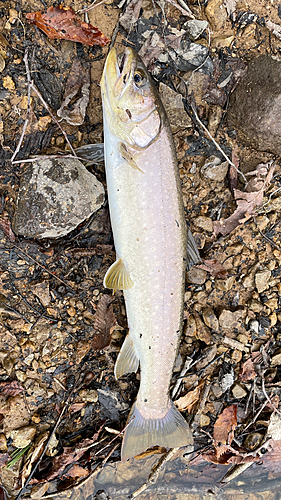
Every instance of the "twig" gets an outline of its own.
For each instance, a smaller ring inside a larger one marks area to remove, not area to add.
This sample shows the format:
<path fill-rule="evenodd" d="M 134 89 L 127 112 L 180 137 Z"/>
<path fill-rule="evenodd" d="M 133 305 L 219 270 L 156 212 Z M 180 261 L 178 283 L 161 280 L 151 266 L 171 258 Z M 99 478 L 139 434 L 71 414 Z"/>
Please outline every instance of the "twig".
<path fill-rule="evenodd" d="M 98 451 L 95 455 L 96 456 L 102 452 L 109 446 L 120 436 L 124 433 L 127 428 L 131 423 L 134 419 L 135 417 L 134 415 L 126 425 L 123 430 L 118 433 L 105 447 Z"/>
<path fill-rule="evenodd" d="M 135 498 L 145 491 L 149 486 L 151 484 L 155 483 L 158 478 L 159 474 L 163 467 L 166 462 L 168 461 L 178 452 L 179 448 L 178 447 L 172 449 L 168 452 L 162 455 L 162 456 L 155 466 L 153 466 L 150 474 L 148 478 L 143 485 L 142 485 L 138 488 L 131 494 L 129 498 L 133 499 Z"/>
<path fill-rule="evenodd" d="M 281 416 L 281 413 L 275 405 L 271 400 L 266 391 L 265 387 L 265 383 L 263 373 L 262 375 L 262 388 L 264 395 L 269 403 L 272 407 L 275 412 L 278 413 L 279 416 Z"/>
<path fill-rule="evenodd" d="M 14 247 L 19 251 L 23 253 L 26 257 L 30 259 L 40 267 L 46 272 L 50 275 L 55 278 L 59 281 L 65 286 L 74 290 L 74 288 L 66 282 L 47 269 L 46 267 L 41 264 L 27 253 L 16 245 L 14 243 L 13 246 Z"/>
<path fill-rule="evenodd" d="M 88 7 L 76 11 L 77 14 L 82 14 L 90 11 L 99 6 L 107 1 L 108 0 L 104 0 L 100 1 L 100 2 L 96 4 L 95 1 Z"/>
<path fill-rule="evenodd" d="M 18 153 L 21 147 L 25 134 L 29 121 L 31 109 L 30 107 L 31 95 L 30 75 L 28 73 L 28 94 L 27 105 L 26 118 L 23 127 L 21 135 L 17 146 L 14 153 L 11 158 L 12 163 L 14 159 Z M 26 67 L 28 67 L 27 59 L 28 57 L 28 48 L 27 50 L 26 48 L 25 53 L 23 60 L 25 63 Z M 29 67 L 28 70 L 29 72 Z"/>
<path fill-rule="evenodd" d="M 60 129 L 73 154 L 75 157 L 77 156 L 69 140 L 67 135 L 56 118 L 51 111 L 48 105 L 35 85 L 31 79 L 30 72 L 28 64 L 28 59 L 27 57 L 28 53 L 26 53 L 24 59 L 25 64 L 28 83 L 28 88 L 30 92 L 30 88 L 31 89 L 35 92 L 50 115 L 54 121 Z"/>
<path fill-rule="evenodd" d="M 50 435 L 47 441 L 41 454 L 25 482 L 15 499 L 15 500 L 19 500 L 22 495 L 26 492 L 28 484 L 29 484 L 37 469 L 44 457 L 47 449 L 51 440 L 59 426 L 61 422 L 62 418 L 70 403 L 70 401 L 77 386 L 79 381 L 79 379 L 78 378 L 67 398 L 66 399 L 53 430 Z"/>
<path fill-rule="evenodd" d="M 188 357 L 187 358 L 174 386 L 172 392 L 171 396 L 172 400 L 176 397 L 177 394 L 179 389 L 182 382 L 182 379 L 186 374 L 190 367 L 192 362 L 192 358 Z"/>
<path fill-rule="evenodd" d="M 14 164 L 29 163 L 44 159 L 48 159 L 65 158 L 73 158 L 75 157 L 71 154 L 67 155 L 44 155 L 40 156 L 39 154 L 36 158 L 23 159 L 25 160 L 12 161 L 12 164 Z M 76 155 L 75 158 L 84 161 L 90 161 L 82 157 L 80 157 Z"/>
<path fill-rule="evenodd" d="M 229 158 L 223 150 L 210 133 L 208 129 L 203 123 L 198 116 L 194 103 L 191 102 L 190 105 L 195 117 L 199 124 L 203 129 L 211 140 L 215 145 L 220 152 L 224 157 L 229 164 L 241 175 L 245 183 L 247 184 L 247 180 L 245 176 L 236 166 Z"/>

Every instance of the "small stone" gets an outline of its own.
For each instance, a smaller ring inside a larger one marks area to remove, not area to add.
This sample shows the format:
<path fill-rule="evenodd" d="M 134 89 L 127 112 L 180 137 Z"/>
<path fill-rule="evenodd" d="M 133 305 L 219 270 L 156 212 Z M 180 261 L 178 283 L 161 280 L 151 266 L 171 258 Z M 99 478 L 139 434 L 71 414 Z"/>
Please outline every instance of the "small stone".
<path fill-rule="evenodd" d="M 205 13 L 211 25 L 211 26 L 215 32 L 219 31 L 224 28 L 227 24 L 228 20 L 228 15 L 226 9 L 223 4 L 222 0 L 209 0 L 205 8 Z"/>
<path fill-rule="evenodd" d="M 210 424 L 210 417 L 207 415 L 203 414 L 202 413 L 200 417 L 200 421 L 199 425 L 200 427 L 207 426 Z"/>
<path fill-rule="evenodd" d="M 240 351 L 236 349 L 232 352 L 232 353 L 231 357 L 234 363 L 239 363 L 241 361 L 242 357 L 242 351 Z"/>
<path fill-rule="evenodd" d="M 222 378 L 221 382 L 220 383 L 223 394 L 225 392 L 233 385 L 234 381 L 234 373 L 232 369 L 230 373 L 226 373 Z"/>
<path fill-rule="evenodd" d="M 29 445 L 32 441 L 36 433 L 36 427 L 32 426 L 27 426 L 19 429 L 13 430 L 10 433 L 10 437 L 11 437 L 13 441 L 13 445 L 17 448 L 23 448 Z"/>
<path fill-rule="evenodd" d="M 79 396 L 84 402 L 95 403 L 98 401 L 98 395 L 97 390 L 86 390 L 84 389 L 79 391 Z"/>
<path fill-rule="evenodd" d="M 20 370 L 16 370 L 16 377 L 19 382 L 23 383 L 26 379 L 27 378 L 26 373 Z"/>
<path fill-rule="evenodd" d="M 208 26 L 208 22 L 203 20 L 192 19 L 184 23 L 183 27 L 184 27 L 188 34 L 190 39 L 193 41 L 197 39 L 204 31 Z"/>
<path fill-rule="evenodd" d="M 269 223 L 269 218 L 263 215 L 264 216 L 259 216 L 255 217 L 255 223 L 260 231 L 263 231 Z"/>
<path fill-rule="evenodd" d="M 212 156 L 207 159 L 205 163 L 202 167 L 201 169 L 201 173 L 204 177 L 213 181 L 219 182 L 223 182 L 228 172 L 229 167 L 229 163 L 228 162 L 224 162 L 222 163 L 220 159 L 214 156 Z"/>
<path fill-rule="evenodd" d="M 31 364 L 34 358 L 34 354 L 32 353 L 30 354 L 24 358 L 24 363 L 28 365 L 32 365 Z"/>
<path fill-rule="evenodd" d="M 6 452 L 7 450 L 7 440 L 5 434 L 1 433 L 0 436 L 0 451 L 2 452 Z"/>
<path fill-rule="evenodd" d="M 191 315 L 187 318 L 186 323 L 184 329 L 184 335 L 187 336 L 191 337 L 195 336 L 196 332 L 196 324 L 195 317 L 192 315 Z"/>
<path fill-rule="evenodd" d="M 159 88 L 159 93 L 165 109 L 167 113 L 170 125 L 173 133 L 174 133 L 192 126 L 192 120 L 185 111 L 183 103 L 181 94 L 176 92 L 168 86 L 161 82 Z"/>
<path fill-rule="evenodd" d="M 235 399 L 241 399 L 247 396 L 247 391 L 239 384 L 235 384 L 235 385 L 232 390 L 233 395 Z"/>
<path fill-rule="evenodd" d="M 208 307 L 209 308 L 204 308 L 202 312 L 204 322 L 211 330 L 218 331 L 219 327 L 219 323 L 217 318 L 212 308 Z"/>
<path fill-rule="evenodd" d="M 43 306 L 45 307 L 49 306 L 49 305 L 51 301 L 51 296 L 49 290 L 49 281 L 46 280 L 30 287 L 33 294 L 37 296 L 40 300 Z"/>
<path fill-rule="evenodd" d="M 261 293 L 269 288 L 269 281 L 271 277 L 271 271 L 267 269 L 264 270 L 260 271 L 258 271 L 255 275 L 255 283 L 258 293 Z"/>
<path fill-rule="evenodd" d="M 207 273 L 205 270 L 195 267 L 194 266 L 191 270 L 186 273 L 186 279 L 188 283 L 194 284 L 201 285 L 205 283 L 207 277 Z"/>
<path fill-rule="evenodd" d="M 269 316 L 269 318 L 271 323 L 270 326 L 272 327 L 276 325 L 277 321 L 277 315 L 275 311 Z"/>
<path fill-rule="evenodd" d="M 278 354 L 273 355 L 271 359 L 271 367 L 273 367 L 281 365 L 281 353 L 276 353 Z"/>
<path fill-rule="evenodd" d="M 196 316 L 196 338 L 204 342 L 208 345 L 212 343 L 212 336 L 209 330 L 209 329 L 203 322 L 199 316 Z"/>
<path fill-rule="evenodd" d="M 76 315 L 76 310 L 75 308 L 71 306 L 71 308 L 70 306 L 67 310 L 68 315 L 72 317 Z"/>
<path fill-rule="evenodd" d="M 213 222 L 211 218 L 204 216 L 200 216 L 194 219 L 193 218 L 193 223 L 198 227 L 208 232 L 213 232 Z"/>
<path fill-rule="evenodd" d="M 243 334 L 239 334 L 237 337 L 237 340 L 243 344 L 246 345 L 248 343 L 248 339 L 247 335 Z"/>
<path fill-rule="evenodd" d="M 10 76 L 6 76 L 4 77 L 3 78 L 3 87 L 9 90 L 14 90 L 15 88 L 15 84 L 13 80 Z"/>
<path fill-rule="evenodd" d="M 215 285 L 217 289 L 223 291 L 227 291 L 231 290 L 235 282 L 235 276 L 231 276 L 225 279 L 216 279 L 215 281 Z"/>
<path fill-rule="evenodd" d="M 249 309 L 250 309 L 254 312 L 258 313 L 262 311 L 263 309 L 263 305 L 258 300 L 254 299 L 253 299 L 249 301 L 247 305 L 248 305 Z"/>
<path fill-rule="evenodd" d="M 39 424 L 41 422 L 41 418 L 38 414 L 34 414 L 31 418 L 31 419 L 35 424 Z"/>
<path fill-rule="evenodd" d="M 240 310 L 234 311 L 236 312 L 232 312 L 229 310 L 223 310 L 220 315 L 219 318 L 219 323 L 220 327 L 224 329 L 224 328 L 233 330 L 234 328 L 238 328 L 241 326 L 239 320 L 241 319 L 242 311 Z"/>
<path fill-rule="evenodd" d="M 249 327 L 251 332 L 253 332 L 257 335 L 259 332 L 259 322 L 257 320 L 253 320 L 249 322 Z"/>
<path fill-rule="evenodd" d="M 266 307 L 267 307 L 272 310 L 272 311 L 277 309 L 278 307 L 278 299 L 277 297 L 273 297 L 271 298 L 265 302 Z"/>

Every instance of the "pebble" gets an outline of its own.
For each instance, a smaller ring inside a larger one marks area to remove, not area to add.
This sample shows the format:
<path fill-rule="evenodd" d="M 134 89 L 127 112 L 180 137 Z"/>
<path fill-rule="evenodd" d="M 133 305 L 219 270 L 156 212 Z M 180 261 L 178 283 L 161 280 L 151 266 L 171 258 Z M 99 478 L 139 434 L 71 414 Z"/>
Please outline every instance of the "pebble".
<path fill-rule="evenodd" d="M 277 309 L 278 307 L 278 299 L 277 297 L 273 297 L 271 298 L 265 302 L 266 307 L 267 307 L 272 310 L 272 311 Z"/>
<path fill-rule="evenodd" d="M 204 216 L 200 216 L 195 219 L 193 219 L 193 221 L 194 225 L 208 232 L 213 232 L 213 222 L 211 218 Z"/>
<path fill-rule="evenodd" d="M 12 430 L 9 437 L 11 437 L 13 441 L 13 445 L 17 448 L 23 448 L 30 444 L 32 441 L 36 433 L 36 427 L 34 426 L 27 426 L 14 430 Z"/>
<path fill-rule="evenodd" d="M 196 316 L 196 338 L 204 342 L 208 345 L 212 343 L 212 336 L 209 330 L 209 329 L 203 322 L 199 316 Z"/>
<path fill-rule="evenodd" d="M 72 317 L 76 315 L 76 309 L 72 306 L 68 308 L 67 311 L 68 315 Z"/>
<path fill-rule="evenodd" d="M 219 31 L 225 27 L 227 23 L 228 19 L 228 15 L 226 9 L 223 4 L 222 0 L 209 0 L 205 8 L 205 13 L 210 24 L 214 31 Z"/>
<path fill-rule="evenodd" d="M 186 323 L 184 329 L 184 335 L 187 336 L 191 337 L 195 336 L 196 332 L 196 324 L 195 317 L 192 315 L 191 315 L 187 318 Z"/>
<path fill-rule="evenodd" d="M 217 289 L 223 291 L 227 291 L 231 290 L 235 282 L 235 278 L 234 276 L 230 276 L 224 280 L 222 279 L 216 279 L 215 281 L 215 285 Z"/>
<path fill-rule="evenodd" d="M 195 267 L 194 267 L 189 271 L 187 271 L 186 275 L 186 279 L 188 283 L 194 284 L 201 285 L 205 283 L 207 277 L 207 273 L 205 270 Z"/>
<path fill-rule="evenodd" d="M 161 82 L 159 86 L 159 93 L 165 109 L 167 113 L 170 125 L 173 133 L 175 133 L 180 130 L 184 130 L 187 128 L 192 126 L 192 120 L 185 111 L 181 95 L 166 85 Z"/>
<path fill-rule="evenodd" d="M 263 309 L 263 305 L 259 301 L 255 299 L 251 299 L 247 304 L 249 308 L 250 309 L 254 312 L 258 313 L 262 311 Z"/>
<path fill-rule="evenodd" d="M 264 270 L 260 271 L 258 271 L 255 275 L 255 283 L 258 293 L 261 293 L 269 288 L 269 283 L 271 276 L 271 271 L 267 269 Z"/>
<path fill-rule="evenodd" d="M 235 328 L 239 328 L 240 326 L 240 322 L 239 320 L 241 319 L 242 311 L 238 310 L 234 312 L 227 310 L 224 309 L 221 313 L 219 317 L 219 323 L 220 327 L 224 329 L 224 328 L 233 330 Z"/>
<path fill-rule="evenodd" d="M 6 452 L 7 450 L 7 440 L 5 434 L 1 433 L 0 436 L 0 451 L 2 452 Z"/>
<path fill-rule="evenodd" d="M 259 151 L 268 151 L 277 155 L 281 155 L 281 145 L 280 141 L 281 129 L 281 103 L 280 99 L 281 89 L 281 64 L 280 60 L 269 55 L 261 55 L 250 62 L 246 74 L 240 81 L 237 87 L 230 97 L 230 103 L 227 114 L 229 126 L 235 128 L 238 132 L 239 138 L 247 144 Z"/>
<path fill-rule="evenodd" d="M 21 177 L 21 183 L 18 196 L 13 227 L 15 232 L 26 237 L 47 238 L 56 238 L 66 235 L 101 207 L 105 198 L 104 187 L 93 174 L 89 173 L 82 163 L 75 158 L 39 159 L 27 165 Z"/>
<path fill-rule="evenodd" d="M 200 417 L 200 421 L 199 425 L 200 427 L 207 426 L 210 424 L 210 417 L 207 415 L 203 414 L 202 413 Z"/>
<path fill-rule="evenodd" d="M 227 162 L 223 162 L 223 164 L 219 158 L 215 156 L 212 156 L 207 159 L 205 163 L 201 168 L 201 172 L 202 176 L 213 181 L 219 182 L 223 182 L 228 172 L 229 167 L 229 163 Z"/>
<path fill-rule="evenodd" d="M 204 308 L 202 312 L 204 323 L 212 330 L 218 331 L 219 327 L 219 323 L 217 318 L 212 308 L 208 307 L 209 308 Z"/>
<path fill-rule="evenodd" d="M 233 395 L 235 399 L 241 399 L 247 396 L 247 391 L 239 384 L 235 384 L 235 385 L 232 390 Z"/>
<path fill-rule="evenodd" d="M 45 307 L 49 306 L 50 302 L 51 302 L 51 298 L 49 290 L 49 281 L 45 280 L 30 287 L 31 290 L 33 294 L 37 296 L 40 300 L 43 306 Z"/>

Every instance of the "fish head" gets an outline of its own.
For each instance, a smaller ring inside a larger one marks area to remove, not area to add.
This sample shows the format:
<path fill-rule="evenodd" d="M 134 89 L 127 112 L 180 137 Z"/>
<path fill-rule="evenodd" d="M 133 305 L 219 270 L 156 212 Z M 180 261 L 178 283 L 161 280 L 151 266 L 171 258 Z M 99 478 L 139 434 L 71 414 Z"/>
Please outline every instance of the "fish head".
<path fill-rule="evenodd" d="M 104 117 L 111 132 L 117 136 L 123 141 L 136 149 L 145 148 L 151 144 L 158 136 L 165 117 L 165 113 L 159 95 L 145 66 L 137 52 L 131 48 L 127 47 L 118 57 L 115 47 L 111 49 L 108 55 L 105 65 L 101 82 L 101 86 L 103 102 Z"/>

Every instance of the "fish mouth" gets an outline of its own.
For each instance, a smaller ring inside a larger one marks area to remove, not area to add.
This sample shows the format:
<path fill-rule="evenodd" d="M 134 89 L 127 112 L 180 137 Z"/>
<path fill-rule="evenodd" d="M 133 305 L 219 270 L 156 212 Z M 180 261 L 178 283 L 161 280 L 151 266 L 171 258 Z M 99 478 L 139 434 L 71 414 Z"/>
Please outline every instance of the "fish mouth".
<path fill-rule="evenodd" d="M 107 57 L 106 65 L 104 75 L 105 73 L 105 80 L 106 88 L 108 93 L 113 92 L 114 98 L 121 98 L 126 89 L 130 83 L 131 79 L 131 75 L 135 72 L 134 71 L 136 64 L 134 52 L 130 47 L 126 47 L 125 50 L 118 55 L 118 54 L 115 48 L 111 49 Z"/>

